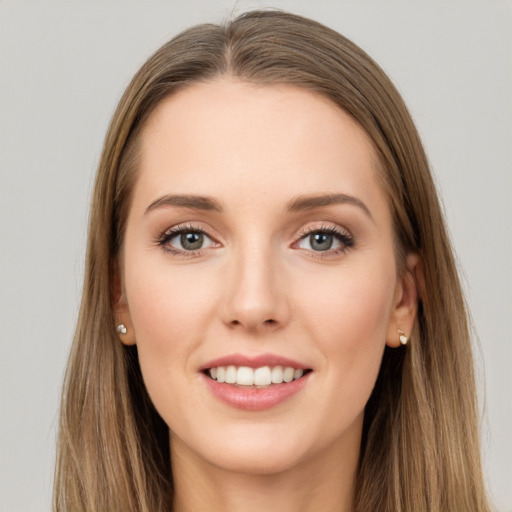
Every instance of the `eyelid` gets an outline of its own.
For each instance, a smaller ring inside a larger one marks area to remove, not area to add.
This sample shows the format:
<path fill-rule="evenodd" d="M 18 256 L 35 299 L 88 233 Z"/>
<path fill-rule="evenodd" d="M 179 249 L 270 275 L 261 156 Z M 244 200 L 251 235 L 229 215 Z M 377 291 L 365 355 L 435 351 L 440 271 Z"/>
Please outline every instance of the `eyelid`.
<path fill-rule="evenodd" d="M 222 246 L 215 236 L 211 234 L 209 229 L 207 229 L 202 225 L 196 224 L 192 222 L 187 222 L 166 228 L 157 238 L 156 241 L 156 245 L 161 246 L 166 251 L 174 255 L 189 257 L 198 256 L 206 250 L 212 247 Z M 208 247 L 202 248 L 195 250 L 185 250 L 173 247 L 168 245 L 168 242 L 181 234 L 188 232 L 200 233 L 212 241 L 212 245 Z"/>
<path fill-rule="evenodd" d="M 330 256 L 336 256 L 346 252 L 355 245 L 355 238 L 349 230 L 336 224 L 332 223 L 320 222 L 322 223 L 312 223 L 300 229 L 296 236 L 297 240 L 292 244 L 292 248 L 301 249 L 310 256 L 319 259 L 326 258 Z M 342 247 L 334 249 L 330 249 L 323 251 L 314 251 L 316 250 L 298 247 L 298 244 L 309 236 L 315 233 L 326 233 L 334 235 L 342 245 Z"/>
<path fill-rule="evenodd" d="M 348 229 L 334 223 L 324 221 L 309 224 L 303 227 L 296 233 L 294 242 L 291 247 L 295 249 L 302 249 L 306 252 L 311 253 L 311 257 L 323 258 L 344 253 L 355 245 L 355 238 Z M 156 245 L 160 246 L 166 251 L 177 256 L 190 257 L 199 256 L 212 247 L 215 248 L 222 246 L 217 236 L 211 234 L 212 229 L 206 228 L 202 223 L 186 222 L 169 227 L 160 233 L 155 241 Z M 342 247 L 323 251 L 318 251 L 297 247 L 297 244 L 313 233 L 321 232 L 328 233 L 335 236 L 342 245 Z M 211 246 L 194 250 L 186 250 L 173 247 L 168 245 L 168 241 L 185 232 L 194 232 L 201 233 L 212 241 Z"/>
<path fill-rule="evenodd" d="M 305 226 L 301 227 L 296 236 L 298 238 L 303 238 L 308 235 L 312 233 L 326 231 L 324 232 L 337 233 L 350 237 L 354 237 L 348 229 L 336 224 L 331 222 L 323 221 L 324 222 L 311 223 Z"/>

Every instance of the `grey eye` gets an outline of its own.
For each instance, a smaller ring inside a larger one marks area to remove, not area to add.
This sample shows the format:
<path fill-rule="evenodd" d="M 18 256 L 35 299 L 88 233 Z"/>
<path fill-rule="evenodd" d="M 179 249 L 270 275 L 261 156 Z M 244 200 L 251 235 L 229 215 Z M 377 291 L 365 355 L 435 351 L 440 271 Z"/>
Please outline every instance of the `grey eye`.
<path fill-rule="evenodd" d="M 331 250 L 336 250 L 342 248 L 342 247 L 351 245 L 351 243 L 347 236 L 340 234 L 327 231 L 315 231 L 306 235 L 299 241 L 298 246 L 299 248 L 319 252 L 323 252 Z"/>
<path fill-rule="evenodd" d="M 187 231 L 178 232 L 168 239 L 166 243 L 173 248 L 184 252 L 205 249 L 214 245 L 214 241 L 206 234 L 200 231 L 187 230 Z"/>
<path fill-rule="evenodd" d="M 197 250 L 201 248 L 203 244 L 204 239 L 204 235 L 202 233 L 194 232 L 188 232 L 180 234 L 180 241 L 181 245 L 184 250 Z"/>
<path fill-rule="evenodd" d="M 331 249 L 334 241 L 334 237 L 332 234 L 324 233 L 314 233 L 309 235 L 310 243 L 311 248 L 316 251 L 325 251 Z"/>

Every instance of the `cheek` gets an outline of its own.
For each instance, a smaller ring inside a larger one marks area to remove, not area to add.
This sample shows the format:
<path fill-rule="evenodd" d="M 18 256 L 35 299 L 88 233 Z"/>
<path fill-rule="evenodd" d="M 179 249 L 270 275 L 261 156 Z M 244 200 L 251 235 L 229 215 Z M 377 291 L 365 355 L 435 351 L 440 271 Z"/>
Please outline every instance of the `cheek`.
<path fill-rule="evenodd" d="M 387 325 L 390 317 L 394 292 L 395 280 L 393 272 L 385 273 L 384 268 L 380 271 L 374 267 L 369 266 L 365 268 L 354 269 L 326 275 L 324 279 L 320 279 L 316 276 L 314 284 L 316 290 L 314 294 L 303 291 L 304 301 L 303 314 L 310 318 L 313 323 L 326 334 L 326 338 L 333 340 L 342 340 L 359 344 L 377 338 L 384 342 Z"/>
<path fill-rule="evenodd" d="M 171 383 L 173 375 L 172 369 L 178 366 L 183 367 L 188 364 L 190 353 L 204 341 L 205 332 L 215 310 L 215 305 L 218 300 L 212 288 L 205 286 L 200 271 L 191 272 L 187 269 L 172 271 L 166 263 L 149 265 L 140 263 L 134 258 L 128 268 L 141 269 L 126 275 L 126 290 L 131 318 L 136 337 L 140 364 L 148 390 L 161 388 L 162 383 Z"/>
<path fill-rule="evenodd" d="M 392 309 L 395 284 L 394 270 L 386 273 L 385 269 L 394 269 L 393 260 L 392 265 L 374 266 L 363 266 L 359 269 L 352 269 L 339 273 L 334 279 L 332 275 L 323 281 L 316 279 L 315 284 L 317 291 L 314 295 L 305 295 L 301 316 L 307 324 L 303 327 L 309 330 L 321 348 L 333 389 L 343 389 L 347 399 L 358 396 L 365 401 L 364 396 L 370 393 L 378 373 L 385 345 L 388 325 Z"/>
<path fill-rule="evenodd" d="M 171 271 L 166 263 L 149 265 L 132 259 L 131 269 L 142 269 L 126 276 L 126 292 L 129 304 L 131 318 L 136 337 L 139 362 L 144 382 L 149 395 L 155 407 L 166 423 L 171 427 L 187 408 L 190 392 L 194 384 L 194 372 L 190 371 L 190 355 L 204 342 L 205 332 L 210 321 L 216 300 L 211 290 L 201 285 L 201 279 L 187 271 Z"/>

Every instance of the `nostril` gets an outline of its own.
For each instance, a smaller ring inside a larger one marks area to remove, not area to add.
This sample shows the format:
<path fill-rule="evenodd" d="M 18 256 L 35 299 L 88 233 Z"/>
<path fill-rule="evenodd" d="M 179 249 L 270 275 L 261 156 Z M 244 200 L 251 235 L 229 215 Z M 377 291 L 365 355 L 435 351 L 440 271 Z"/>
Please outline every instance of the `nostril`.
<path fill-rule="evenodd" d="M 279 323 L 278 321 L 272 318 L 268 318 L 270 319 L 256 321 L 255 319 L 248 319 L 245 322 L 244 319 L 233 319 L 228 323 L 232 327 L 238 327 L 242 326 L 247 328 L 251 330 L 263 327 L 273 327 L 278 325 Z"/>

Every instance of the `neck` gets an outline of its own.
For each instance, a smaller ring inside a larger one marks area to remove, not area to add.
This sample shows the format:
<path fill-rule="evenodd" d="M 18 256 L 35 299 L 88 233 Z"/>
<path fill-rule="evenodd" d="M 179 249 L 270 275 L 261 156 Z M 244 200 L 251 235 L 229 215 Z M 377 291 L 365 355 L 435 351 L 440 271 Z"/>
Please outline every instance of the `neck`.
<path fill-rule="evenodd" d="M 276 473 L 256 474 L 233 472 L 213 465 L 202 459 L 177 440 L 171 438 L 171 452 L 174 482 L 174 493 L 173 512 L 190 512 L 200 510 L 231 512 L 254 512 L 263 510 L 270 512 L 352 512 L 359 451 L 360 432 L 356 443 L 351 443 L 349 447 L 331 445 L 320 453 L 296 465 L 292 468 Z"/>

